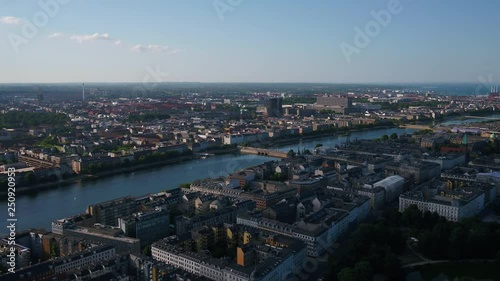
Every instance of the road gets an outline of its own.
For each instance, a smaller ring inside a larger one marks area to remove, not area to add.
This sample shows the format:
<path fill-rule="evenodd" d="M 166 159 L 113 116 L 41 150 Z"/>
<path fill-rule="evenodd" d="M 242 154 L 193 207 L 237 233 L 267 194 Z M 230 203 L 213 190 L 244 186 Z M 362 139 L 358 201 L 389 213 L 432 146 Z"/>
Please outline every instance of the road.
<path fill-rule="evenodd" d="M 432 264 L 446 263 L 450 262 L 457 263 L 461 263 L 468 262 L 466 263 L 486 262 L 495 262 L 495 260 L 493 259 L 466 259 L 462 260 L 434 260 L 436 261 L 428 260 L 420 262 L 413 263 L 407 264 L 402 266 L 402 268 L 407 268 L 425 265 Z"/>

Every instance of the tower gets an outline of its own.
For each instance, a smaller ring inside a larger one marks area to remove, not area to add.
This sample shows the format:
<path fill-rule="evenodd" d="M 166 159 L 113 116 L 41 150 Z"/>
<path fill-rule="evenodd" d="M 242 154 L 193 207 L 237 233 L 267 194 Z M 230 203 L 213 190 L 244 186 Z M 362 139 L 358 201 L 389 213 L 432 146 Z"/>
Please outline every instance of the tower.
<path fill-rule="evenodd" d="M 40 87 L 38 87 L 40 86 L 36 87 L 37 95 L 37 99 L 38 103 L 41 103 L 43 101 L 44 97 Z"/>
<path fill-rule="evenodd" d="M 268 117 L 280 117 L 283 115 L 282 100 L 284 99 L 280 98 L 271 98 L 267 100 L 266 107 L 266 112 Z"/>
<path fill-rule="evenodd" d="M 83 82 L 82 87 L 82 100 L 85 101 L 85 86 Z"/>

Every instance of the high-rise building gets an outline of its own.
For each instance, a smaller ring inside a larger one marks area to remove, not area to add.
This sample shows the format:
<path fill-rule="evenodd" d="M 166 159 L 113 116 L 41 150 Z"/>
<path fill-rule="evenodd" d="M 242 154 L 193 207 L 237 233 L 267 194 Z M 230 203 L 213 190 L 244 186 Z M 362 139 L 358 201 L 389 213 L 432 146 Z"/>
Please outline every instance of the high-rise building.
<path fill-rule="evenodd" d="M 266 107 L 266 113 L 268 117 L 279 117 L 283 115 L 283 111 L 282 104 L 283 99 L 281 98 L 269 98 L 271 99 L 267 100 Z"/>

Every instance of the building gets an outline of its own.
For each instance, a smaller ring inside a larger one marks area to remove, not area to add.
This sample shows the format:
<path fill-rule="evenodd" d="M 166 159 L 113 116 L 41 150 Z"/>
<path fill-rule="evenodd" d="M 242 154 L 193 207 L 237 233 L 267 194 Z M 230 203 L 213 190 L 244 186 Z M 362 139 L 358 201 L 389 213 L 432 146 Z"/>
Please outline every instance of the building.
<path fill-rule="evenodd" d="M 265 218 L 258 212 L 237 215 L 237 223 L 248 226 L 298 239 L 307 244 L 307 255 L 316 257 L 321 255 L 336 242 L 338 238 L 348 230 L 350 226 L 358 223 L 365 219 L 369 212 L 370 208 L 369 197 L 360 196 L 348 203 L 338 199 L 326 204 L 323 208 L 316 212 L 293 224 L 289 224 Z"/>
<path fill-rule="evenodd" d="M 296 189 L 297 192 L 300 198 L 306 198 L 312 196 L 315 192 L 315 190 L 321 187 L 325 187 L 327 183 L 325 178 L 322 177 L 318 178 L 311 179 L 297 180 L 292 180 L 288 181 L 288 187 Z"/>
<path fill-rule="evenodd" d="M 457 166 L 465 164 L 466 158 L 466 156 L 463 152 L 462 154 L 458 154 L 435 157 L 428 157 L 422 158 L 422 161 L 427 162 L 431 162 L 436 163 L 440 165 L 442 170 L 447 170 L 452 169 Z"/>
<path fill-rule="evenodd" d="M 399 196 L 399 211 L 402 212 L 411 205 L 415 205 L 423 212 L 427 211 L 436 212 L 441 216 L 450 221 L 459 221 L 465 218 L 471 217 L 476 215 L 484 209 L 485 203 L 485 192 L 478 189 L 467 188 L 451 190 L 442 187 L 430 188 L 426 186 L 405 193 Z"/>
<path fill-rule="evenodd" d="M 370 199 L 370 208 L 373 210 L 382 209 L 385 203 L 385 189 L 381 187 L 371 187 L 367 188 L 363 187 L 361 188 L 356 188 L 357 194 L 369 197 Z"/>
<path fill-rule="evenodd" d="M 269 117 L 281 117 L 283 114 L 283 110 L 282 103 L 283 99 L 281 98 L 271 98 L 266 101 L 266 115 Z"/>
<path fill-rule="evenodd" d="M 401 162 L 397 163 L 388 164 L 385 166 L 386 176 L 394 175 L 398 175 L 402 176 L 406 180 L 412 180 L 417 183 L 422 183 L 428 180 L 439 176 L 441 172 L 441 167 L 439 164 L 431 162 L 413 161 L 412 162 L 402 163 Z"/>
<path fill-rule="evenodd" d="M 223 143 L 229 145 L 235 145 L 233 144 L 239 145 L 245 143 L 251 143 L 259 141 L 264 141 L 268 139 L 269 139 L 269 133 L 266 131 L 262 131 L 260 132 L 252 132 L 246 133 L 230 134 L 224 135 L 223 139 Z"/>
<path fill-rule="evenodd" d="M 385 192 L 385 203 L 389 203 L 398 198 L 401 193 L 403 192 L 404 178 L 400 176 L 396 175 L 395 176 L 391 176 L 384 179 L 373 184 L 373 188 L 380 187 L 384 188 Z"/>
<path fill-rule="evenodd" d="M 349 113 L 352 109 L 352 99 L 346 96 L 341 96 L 325 95 L 323 96 L 317 97 L 316 105 L 319 107 L 323 107 L 326 109 L 331 109 L 338 113 L 342 113 L 345 114 Z"/>
<path fill-rule="evenodd" d="M 258 281 L 283 280 L 297 268 L 301 266 L 306 256 L 306 245 L 299 240 L 283 236 L 275 235 L 271 233 L 263 233 L 262 242 L 253 241 L 243 246 L 238 247 L 236 260 L 214 258 L 205 252 L 197 252 L 187 251 L 179 245 L 175 239 L 171 238 L 167 238 L 157 242 L 152 245 L 152 255 L 154 259 L 175 267 L 186 271 L 197 276 L 202 276 L 211 280 Z"/>
<path fill-rule="evenodd" d="M 231 207 L 227 208 L 223 208 L 200 214 L 193 217 L 179 216 L 176 219 L 176 233 L 179 237 L 191 231 L 195 231 L 200 230 L 205 227 L 209 227 L 221 223 L 235 223 L 237 214 L 245 212 L 254 209 L 256 205 L 254 202 L 248 201 L 245 201 L 238 203 Z"/>
<path fill-rule="evenodd" d="M 8 255 L 11 253 L 11 248 L 15 248 L 15 267 L 20 268 L 28 266 L 31 264 L 31 251 L 28 247 L 15 243 L 14 245 L 10 245 L 8 239 L 0 239 L 0 263 L 3 268 L 9 268 L 8 262 L 11 261 Z"/>
<path fill-rule="evenodd" d="M 118 253 L 138 253 L 141 251 L 140 244 L 140 240 L 136 238 L 126 237 L 123 234 L 122 230 L 116 227 L 106 226 L 98 224 L 92 227 L 80 226 L 71 221 L 62 219 L 52 222 L 52 229 L 53 235 L 67 236 L 76 239 L 83 239 L 94 244 L 101 245 L 110 245 L 114 247 Z M 52 242 L 52 238 L 49 242 Z"/>
<path fill-rule="evenodd" d="M 100 223 L 105 225 L 114 226 L 118 226 L 118 218 L 122 217 L 126 217 L 130 215 L 136 211 L 136 207 L 137 205 L 135 200 L 132 196 L 124 197 L 88 206 L 86 212 L 94 217 L 96 223 Z"/>
<path fill-rule="evenodd" d="M 118 226 L 127 236 L 140 239 L 141 243 L 141 248 L 163 238 L 167 237 L 169 235 L 170 215 L 168 210 L 156 208 L 155 210 L 143 213 L 135 213 L 127 217 L 118 219 Z"/>
<path fill-rule="evenodd" d="M 111 246 L 98 246 L 70 256 L 55 259 L 16 270 L 14 274 L 8 274 L 0 276 L 0 281 L 17 281 L 46 280 L 66 280 L 66 274 L 65 273 L 77 270 L 115 257 L 115 248 Z M 57 278 L 62 278 L 60 279 L 52 279 L 52 277 Z"/>

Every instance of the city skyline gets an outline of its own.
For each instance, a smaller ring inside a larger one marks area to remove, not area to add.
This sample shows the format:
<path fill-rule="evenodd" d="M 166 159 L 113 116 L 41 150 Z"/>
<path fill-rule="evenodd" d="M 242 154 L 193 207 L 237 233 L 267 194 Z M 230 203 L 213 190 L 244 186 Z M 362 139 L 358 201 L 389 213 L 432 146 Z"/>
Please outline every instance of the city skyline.
<path fill-rule="evenodd" d="M 55 0 L 29 4 L 10 1 L 0 3 L 0 51 L 4 56 L 0 73 L 0 83 L 138 82 L 183 82 L 346 83 L 430 83 L 445 82 L 500 83 L 500 56 L 495 48 L 500 42 L 494 34 L 500 20 L 496 15 L 500 5 L 494 1 L 484 1 L 479 4 L 466 1 L 443 2 L 382 0 L 351 3 L 340 2 L 316 3 L 265 1 L 195 1 L 188 3 L 177 1 L 152 1 L 147 4 L 128 1 L 102 3 L 76 0 L 68 1 Z M 29 34 L 29 25 L 34 26 L 36 31 Z"/>

